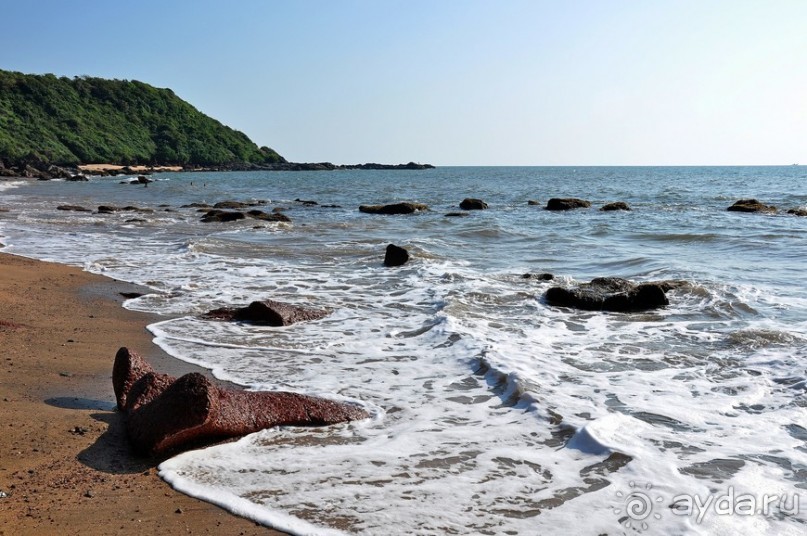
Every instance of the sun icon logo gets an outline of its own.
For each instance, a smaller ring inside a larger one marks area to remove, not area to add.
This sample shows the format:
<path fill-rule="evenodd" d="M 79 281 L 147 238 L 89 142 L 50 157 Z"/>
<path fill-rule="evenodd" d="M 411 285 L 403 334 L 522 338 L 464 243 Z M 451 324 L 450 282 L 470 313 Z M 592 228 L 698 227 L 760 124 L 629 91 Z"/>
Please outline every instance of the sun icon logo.
<path fill-rule="evenodd" d="M 653 510 L 659 510 L 663 501 L 662 496 L 651 497 L 652 484 L 648 483 L 641 489 L 635 482 L 631 481 L 629 485 L 631 489 L 627 495 L 621 491 L 617 491 L 616 495 L 623 504 L 613 510 L 616 515 L 624 516 L 619 519 L 620 523 L 626 528 L 637 530 L 647 530 L 649 526 L 648 522 L 652 519 L 660 520 L 662 516 L 659 512 Z"/>

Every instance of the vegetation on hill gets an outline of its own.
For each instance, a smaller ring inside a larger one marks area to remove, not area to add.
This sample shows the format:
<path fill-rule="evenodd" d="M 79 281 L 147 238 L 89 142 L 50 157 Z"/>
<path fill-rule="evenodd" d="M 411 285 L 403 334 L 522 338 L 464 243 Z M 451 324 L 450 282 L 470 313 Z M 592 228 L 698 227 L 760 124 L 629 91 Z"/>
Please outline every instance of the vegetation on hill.
<path fill-rule="evenodd" d="M 8 164 L 28 163 L 73 166 L 78 164 L 95 163 L 202 166 L 224 166 L 242 164 L 270 164 L 286 162 L 278 153 L 267 147 L 259 147 L 244 134 L 232 129 L 205 115 L 167 89 L 160 89 L 141 82 L 84 77 L 69 78 L 52 75 L 30 75 L 0 70 L 0 158 Z"/>

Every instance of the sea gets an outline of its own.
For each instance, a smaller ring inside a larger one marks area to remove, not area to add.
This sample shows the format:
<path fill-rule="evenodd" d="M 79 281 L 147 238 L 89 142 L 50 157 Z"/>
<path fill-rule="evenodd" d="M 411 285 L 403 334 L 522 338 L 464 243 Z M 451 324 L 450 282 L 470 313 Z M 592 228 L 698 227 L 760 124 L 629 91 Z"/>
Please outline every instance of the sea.
<path fill-rule="evenodd" d="M 174 488 L 262 524 L 295 534 L 472 534 L 476 535 L 557 534 L 806 534 L 807 526 L 807 218 L 787 214 L 786 209 L 807 207 L 807 166 L 774 167 L 440 167 L 428 170 L 353 170 L 294 172 L 159 173 L 149 186 L 122 184 L 123 177 L 92 177 L 89 182 L 0 182 L 0 240 L 4 252 L 66 264 L 149 287 L 148 295 L 126 301 L 125 308 L 159 314 L 165 319 L 148 327 L 156 343 L 173 357 L 210 369 L 215 376 L 253 390 L 288 390 L 361 403 L 372 417 L 326 428 L 281 427 L 172 457 L 159 466 L 159 475 Z M 605 275 L 637 281 L 684 280 L 689 285 L 668 292 L 669 305 L 654 311 L 630 313 L 583 311 L 547 305 L 543 295 L 552 286 L 571 286 Z M 200 320 L 206 310 L 268 299 L 330 310 L 325 319 L 278 328 Z M 248 220 L 203 224 L 196 208 L 182 206 L 226 200 L 261 203 L 258 209 L 284 208 L 291 224 Z M 360 213 L 358 205 L 400 202 L 427 203 L 428 212 L 390 216 Z M 104 214 L 55 210 L 62 204 L 136 206 L 154 211 Z M 725 208 L 745 197 L 780 207 L 778 214 L 728 212 Z M 591 200 L 592 208 L 557 213 L 542 208 L 552 196 Z M 392 269 L 382 264 L 389 243 L 407 248 L 412 259 Z M 483 199 L 490 208 L 447 218 L 465 197 Z M 604 212 L 597 209 L 610 201 L 627 201 L 632 211 Z M 555 280 L 524 276 L 551 273 Z"/>

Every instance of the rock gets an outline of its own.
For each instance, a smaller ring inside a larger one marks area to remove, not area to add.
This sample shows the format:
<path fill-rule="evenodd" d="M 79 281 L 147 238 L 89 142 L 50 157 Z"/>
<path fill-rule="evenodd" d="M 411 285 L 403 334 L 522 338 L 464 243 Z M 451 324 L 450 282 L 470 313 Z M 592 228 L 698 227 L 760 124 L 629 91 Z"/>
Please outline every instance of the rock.
<path fill-rule="evenodd" d="M 574 288 L 552 287 L 544 295 L 548 305 L 570 307 L 585 310 L 597 310 L 621 312 L 641 311 L 659 308 L 670 304 L 665 293 L 676 286 L 677 282 L 668 281 L 637 284 L 624 279 L 608 277 L 609 278 L 597 278 L 588 283 L 581 284 Z M 680 286 L 686 284 L 682 282 Z"/>
<path fill-rule="evenodd" d="M 147 223 L 147 220 L 140 218 L 133 218 L 129 219 L 128 219 L 123 223 Z"/>
<path fill-rule="evenodd" d="M 77 175 L 73 175 L 68 178 L 66 178 L 67 181 L 76 182 L 85 182 L 90 180 L 84 175 L 82 174 L 75 174 Z"/>
<path fill-rule="evenodd" d="M 56 210 L 66 211 L 87 212 L 91 212 L 91 210 L 87 208 L 81 206 L 73 205 L 62 205 L 55 207 L 58 209 Z"/>
<path fill-rule="evenodd" d="M 154 213 L 154 210 L 149 208 L 141 208 L 134 206 L 128 206 L 118 209 L 121 211 L 147 213 Z"/>
<path fill-rule="evenodd" d="M 201 219 L 202 222 L 228 222 L 246 219 L 245 214 L 238 212 L 226 211 L 213 209 L 213 210 L 206 211 L 205 215 Z"/>
<path fill-rule="evenodd" d="M 219 209 L 241 209 L 249 207 L 250 205 L 246 203 L 234 201 L 223 201 L 221 202 L 217 202 L 212 208 Z"/>
<path fill-rule="evenodd" d="M 522 279 L 534 279 L 544 281 L 554 280 L 554 275 L 550 273 L 533 274 L 529 273 L 522 274 Z"/>
<path fill-rule="evenodd" d="M 483 210 L 488 208 L 488 204 L 483 201 L 479 199 L 473 198 L 466 198 L 460 203 L 459 207 L 463 210 Z"/>
<path fill-rule="evenodd" d="M 302 204 L 304 206 L 317 206 L 319 203 L 317 201 L 307 200 L 302 200 L 298 198 L 294 200 L 296 201 L 295 202 Z"/>
<path fill-rule="evenodd" d="M 384 266 L 391 267 L 400 266 L 409 261 L 409 254 L 407 250 L 393 244 L 389 244 L 386 249 L 384 261 Z"/>
<path fill-rule="evenodd" d="M 807 209 L 799 208 L 797 209 L 791 209 L 786 212 L 789 214 L 799 216 L 803 216 L 801 217 L 807 216 Z"/>
<path fill-rule="evenodd" d="M 70 179 L 74 176 L 71 172 L 64 168 L 52 165 L 47 168 L 47 173 L 54 178 Z"/>
<path fill-rule="evenodd" d="M 277 326 L 286 326 L 303 321 L 318 320 L 328 315 L 329 311 L 299 306 L 271 300 L 263 300 L 261 301 L 254 301 L 244 308 L 220 308 L 207 312 L 202 318 L 210 320 L 238 321 L 262 325 Z"/>
<path fill-rule="evenodd" d="M 592 205 L 589 201 L 573 198 L 551 198 L 544 209 L 554 211 L 561 211 L 582 208 L 588 208 Z"/>
<path fill-rule="evenodd" d="M 143 293 L 135 292 L 119 292 L 119 294 L 123 297 L 127 299 L 135 299 L 144 296 L 144 294 Z"/>
<path fill-rule="evenodd" d="M 387 215 L 408 214 L 420 211 L 428 210 L 428 206 L 424 204 L 407 202 L 403 202 L 386 205 L 361 205 L 359 208 L 360 212 L 372 214 L 383 214 Z"/>
<path fill-rule="evenodd" d="M 776 213 L 777 211 L 776 207 L 767 205 L 764 204 L 755 199 L 740 199 L 731 206 L 727 208 L 728 211 L 747 212 Z"/>
<path fill-rule="evenodd" d="M 101 214 L 105 214 L 112 213 L 119 211 L 121 209 L 118 207 L 101 205 L 103 206 L 98 206 L 97 211 L 97 213 Z"/>
<path fill-rule="evenodd" d="M 541 204 L 539 201 L 535 200 L 528 200 L 527 204 L 531 206 L 537 206 Z"/>
<path fill-rule="evenodd" d="M 445 214 L 445 217 L 466 217 L 470 215 L 468 213 L 460 212 L 451 212 Z"/>
<path fill-rule="evenodd" d="M 182 450 L 198 444 L 244 435 L 274 426 L 293 425 L 326 425 L 368 418 L 368 413 L 357 405 L 289 392 L 254 392 L 221 389 L 199 373 L 186 374 L 178 379 L 157 373 L 141 357 L 125 348 L 121 348 L 117 353 L 113 369 L 113 384 L 119 408 L 125 412 L 127 433 L 136 450 L 147 454 L 156 455 L 173 450 Z"/>
<path fill-rule="evenodd" d="M 141 175 L 137 177 L 136 182 L 140 184 L 147 184 L 155 181 L 143 175 Z"/>
<path fill-rule="evenodd" d="M 292 222 L 291 218 L 279 212 L 267 213 L 257 209 L 254 209 L 247 212 L 247 215 L 252 218 L 261 220 L 265 221 L 276 222 Z"/>
<path fill-rule="evenodd" d="M 630 211 L 631 209 L 627 203 L 619 201 L 621 202 L 618 202 L 609 203 L 600 208 L 601 211 Z"/>
<path fill-rule="evenodd" d="M 181 208 L 204 208 L 202 209 L 208 208 L 212 208 L 209 204 L 205 203 L 201 203 L 196 202 L 185 205 L 182 205 Z"/>

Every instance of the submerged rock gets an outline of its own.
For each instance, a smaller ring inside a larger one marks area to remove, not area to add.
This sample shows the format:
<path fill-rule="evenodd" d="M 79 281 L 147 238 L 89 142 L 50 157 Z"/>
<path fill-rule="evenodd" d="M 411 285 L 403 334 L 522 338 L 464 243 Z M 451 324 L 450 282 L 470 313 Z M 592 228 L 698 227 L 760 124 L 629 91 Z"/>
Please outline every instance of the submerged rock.
<path fill-rule="evenodd" d="M 87 212 L 91 212 L 91 209 L 82 206 L 74 205 L 60 205 L 55 208 L 61 211 L 66 211 Z"/>
<path fill-rule="evenodd" d="M 631 211 L 630 207 L 627 203 L 619 201 L 621 202 L 617 202 L 609 203 L 600 208 L 601 211 Z"/>
<path fill-rule="evenodd" d="M 802 208 L 798 208 L 796 209 L 791 209 L 786 212 L 789 214 L 803 217 L 807 215 L 807 209 Z"/>
<path fill-rule="evenodd" d="M 731 206 L 727 208 L 728 211 L 747 212 L 776 213 L 777 211 L 776 207 L 774 206 L 764 204 L 755 199 L 740 199 Z"/>
<path fill-rule="evenodd" d="M 191 373 L 178 378 L 158 373 L 141 357 L 124 347 L 118 351 L 113 368 L 113 382 L 118 408 L 125 412 L 127 433 L 136 450 L 151 455 L 186 449 L 198 444 L 244 435 L 275 426 L 290 425 L 326 425 L 368 418 L 367 412 L 357 405 L 289 392 L 252 392 L 222 389 L 201 374 Z"/>
<path fill-rule="evenodd" d="M 464 212 L 450 212 L 445 214 L 445 217 L 465 217 L 469 216 L 469 214 Z"/>
<path fill-rule="evenodd" d="M 686 286 L 687 282 L 673 281 L 664 281 L 643 283 L 637 284 L 621 278 L 606 277 L 593 279 L 590 283 L 584 283 L 572 288 L 558 287 L 552 287 L 543 295 L 549 305 L 575 308 L 585 310 L 596 310 L 622 312 L 644 311 L 659 308 L 670 304 L 665 293 L 671 289 Z"/>
<path fill-rule="evenodd" d="M 524 279 L 535 279 L 541 281 L 547 281 L 554 280 L 555 276 L 553 274 L 549 273 L 531 274 L 533 273 L 526 273 L 521 276 Z"/>
<path fill-rule="evenodd" d="M 530 206 L 538 206 L 541 204 L 540 201 L 534 200 L 528 200 L 527 203 Z"/>
<path fill-rule="evenodd" d="M 279 212 L 267 213 L 257 209 L 254 209 L 247 212 L 248 216 L 254 219 L 273 222 L 292 222 L 291 218 Z"/>
<path fill-rule="evenodd" d="M 389 244 L 386 249 L 384 261 L 384 265 L 388 267 L 394 267 L 404 265 L 409 259 L 409 254 L 406 249 L 393 244 Z"/>
<path fill-rule="evenodd" d="M 214 209 L 205 212 L 204 216 L 200 220 L 205 223 L 214 222 L 228 222 L 246 219 L 246 215 L 240 212 L 228 211 Z"/>
<path fill-rule="evenodd" d="M 396 215 L 401 214 L 410 214 L 415 212 L 428 210 L 428 206 L 420 203 L 403 202 L 399 203 L 384 205 L 362 205 L 359 207 L 359 211 L 364 213 L 375 214 Z"/>
<path fill-rule="evenodd" d="M 580 208 L 589 208 L 592 204 L 588 201 L 575 198 L 551 198 L 544 209 L 554 211 L 562 211 Z"/>
<path fill-rule="evenodd" d="M 463 210 L 483 210 L 488 208 L 488 204 L 480 199 L 472 198 L 466 198 L 460 203 L 459 207 Z"/>
<path fill-rule="evenodd" d="M 275 326 L 286 326 L 303 321 L 318 320 L 328 315 L 329 311 L 289 304 L 272 300 L 264 300 L 251 302 L 247 307 L 239 308 L 224 307 L 210 311 L 201 317 L 209 320 L 238 321 L 262 325 Z"/>

